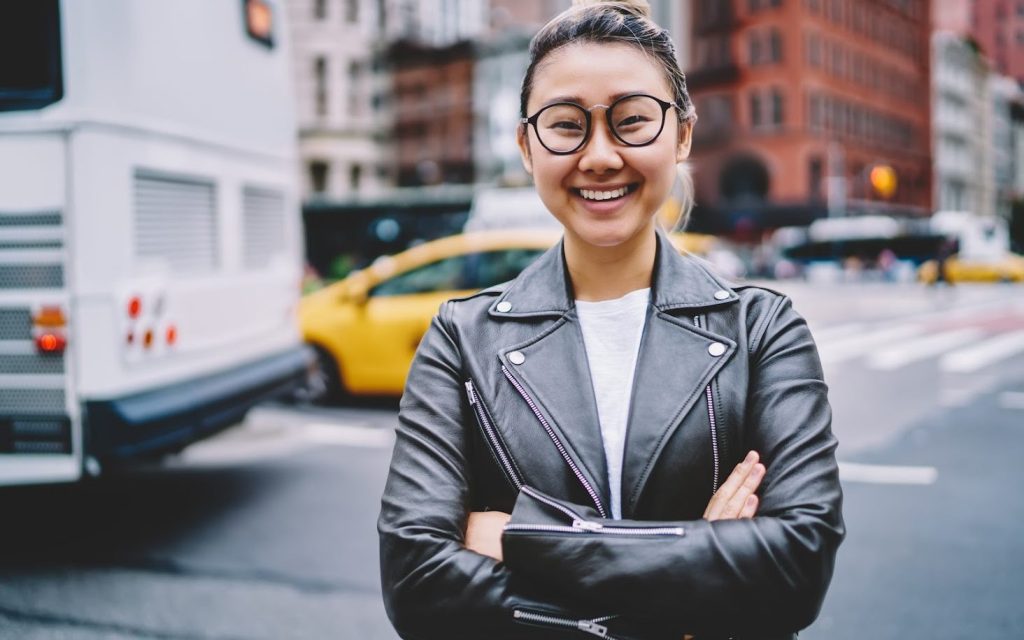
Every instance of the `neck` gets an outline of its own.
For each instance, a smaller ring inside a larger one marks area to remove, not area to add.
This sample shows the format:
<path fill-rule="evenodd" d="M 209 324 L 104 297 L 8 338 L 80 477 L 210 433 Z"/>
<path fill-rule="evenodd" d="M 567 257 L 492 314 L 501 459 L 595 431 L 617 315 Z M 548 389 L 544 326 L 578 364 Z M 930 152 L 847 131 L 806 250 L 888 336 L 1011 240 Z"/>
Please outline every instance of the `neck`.
<path fill-rule="evenodd" d="M 649 287 L 651 283 L 657 246 L 657 238 L 653 224 L 627 241 L 612 247 L 597 247 L 586 244 L 567 234 L 564 243 L 565 259 L 576 299 L 586 301 L 599 301 L 619 298 L 632 291 Z"/>

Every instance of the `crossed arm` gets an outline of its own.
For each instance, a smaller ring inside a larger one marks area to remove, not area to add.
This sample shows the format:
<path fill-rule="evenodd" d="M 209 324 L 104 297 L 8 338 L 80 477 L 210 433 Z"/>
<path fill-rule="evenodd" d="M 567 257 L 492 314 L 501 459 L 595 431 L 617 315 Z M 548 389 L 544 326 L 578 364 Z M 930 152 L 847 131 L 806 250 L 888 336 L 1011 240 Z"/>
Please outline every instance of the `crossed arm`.
<path fill-rule="evenodd" d="M 704 519 L 709 521 L 752 518 L 756 514 L 758 502 L 756 491 L 765 473 L 765 466 L 760 463 L 758 453 L 752 450 L 743 461 L 737 465 L 725 482 L 712 497 L 703 515 Z M 497 511 L 470 512 L 465 537 L 465 547 L 470 550 L 499 561 L 503 560 L 501 541 L 503 530 L 512 515 Z"/>

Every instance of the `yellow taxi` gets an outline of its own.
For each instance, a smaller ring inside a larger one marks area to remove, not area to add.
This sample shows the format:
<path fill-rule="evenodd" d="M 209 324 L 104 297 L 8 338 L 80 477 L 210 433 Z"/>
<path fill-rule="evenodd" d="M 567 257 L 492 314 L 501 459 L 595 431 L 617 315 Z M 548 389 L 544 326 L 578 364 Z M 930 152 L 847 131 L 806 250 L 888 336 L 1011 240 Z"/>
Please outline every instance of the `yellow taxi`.
<path fill-rule="evenodd" d="M 1008 253 L 1002 259 L 993 261 L 978 261 L 962 260 L 955 254 L 945 261 L 945 273 L 948 280 L 953 283 L 962 282 L 1024 282 L 1024 256 Z M 925 283 L 934 283 L 937 277 L 938 267 L 936 260 L 930 260 L 923 263 L 920 267 L 918 273 L 919 280 Z"/>
<path fill-rule="evenodd" d="M 317 353 L 316 367 L 310 373 L 308 395 L 312 401 L 327 401 L 346 394 L 371 395 L 400 395 L 416 349 L 440 305 L 445 301 L 514 279 L 526 266 L 558 241 L 561 232 L 548 230 L 503 230 L 466 233 L 427 242 L 397 254 L 380 258 L 370 266 L 303 298 L 299 308 L 300 324 L 305 340 Z M 676 248 L 699 254 L 706 252 L 714 238 L 693 234 L 671 234 Z"/>

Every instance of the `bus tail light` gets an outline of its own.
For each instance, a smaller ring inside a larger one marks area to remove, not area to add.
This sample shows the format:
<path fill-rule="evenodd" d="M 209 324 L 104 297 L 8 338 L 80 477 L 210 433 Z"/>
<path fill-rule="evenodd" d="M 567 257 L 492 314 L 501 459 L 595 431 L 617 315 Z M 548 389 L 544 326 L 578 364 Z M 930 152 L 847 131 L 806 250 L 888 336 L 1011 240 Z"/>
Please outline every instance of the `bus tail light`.
<path fill-rule="evenodd" d="M 35 337 L 36 349 L 42 353 L 51 354 L 60 354 L 65 351 L 67 344 L 66 338 L 62 332 L 49 331 L 38 333 Z"/>
<path fill-rule="evenodd" d="M 34 309 L 32 315 L 32 333 L 37 351 L 46 354 L 62 354 L 67 346 L 66 329 L 67 319 L 62 307 L 54 305 L 46 305 Z"/>

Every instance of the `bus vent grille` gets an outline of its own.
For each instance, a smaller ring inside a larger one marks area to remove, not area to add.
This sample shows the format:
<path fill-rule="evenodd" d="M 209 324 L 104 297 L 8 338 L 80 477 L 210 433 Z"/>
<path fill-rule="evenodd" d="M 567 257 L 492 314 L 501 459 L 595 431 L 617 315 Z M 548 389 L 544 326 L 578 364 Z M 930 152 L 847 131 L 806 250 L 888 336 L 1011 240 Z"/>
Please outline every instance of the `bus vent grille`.
<path fill-rule="evenodd" d="M 192 274 L 213 272 L 218 266 L 218 243 L 215 188 L 213 183 L 151 174 L 146 172 L 136 172 L 134 186 L 135 228 L 134 232 L 135 254 L 142 262 L 155 261 L 162 262 L 175 272 Z"/>
<path fill-rule="evenodd" d="M 283 253 L 285 249 L 285 199 L 282 193 L 274 190 L 247 186 L 243 190 L 244 246 L 244 263 L 247 268 L 260 268 L 268 266 L 272 258 Z"/>
<path fill-rule="evenodd" d="M 20 341 L 32 339 L 32 322 L 30 310 L 26 308 L 0 308 L 0 341 Z"/>
<path fill-rule="evenodd" d="M 5 414 L 18 414 L 41 415 L 51 414 L 66 411 L 64 389 L 58 388 L 0 388 L 0 410 Z"/>
<path fill-rule="evenodd" d="M 0 418 L 0 453 L 51 454 L 65 454 L 71 452 L 71 435 L 70 420 L 65 416 L 54 416 L 32 417 L 17 416 L 8 418 Z"/>
<path fill-rule="evenodd" d="M 60 212 L 45 210 L 37 212 L 0 212 L 0 290 L 29 289 L 47 289 L 62 288 L 64 284 L 62 216 Z"/>
<path fill-rule="evenodd" d="M 23 375 L 42 374 L 46 375 L 61 374 L 65 372 L 63 355 L 39 354 L 6 354 L 0 353 L 0 374 L 13 375 Z"/>

